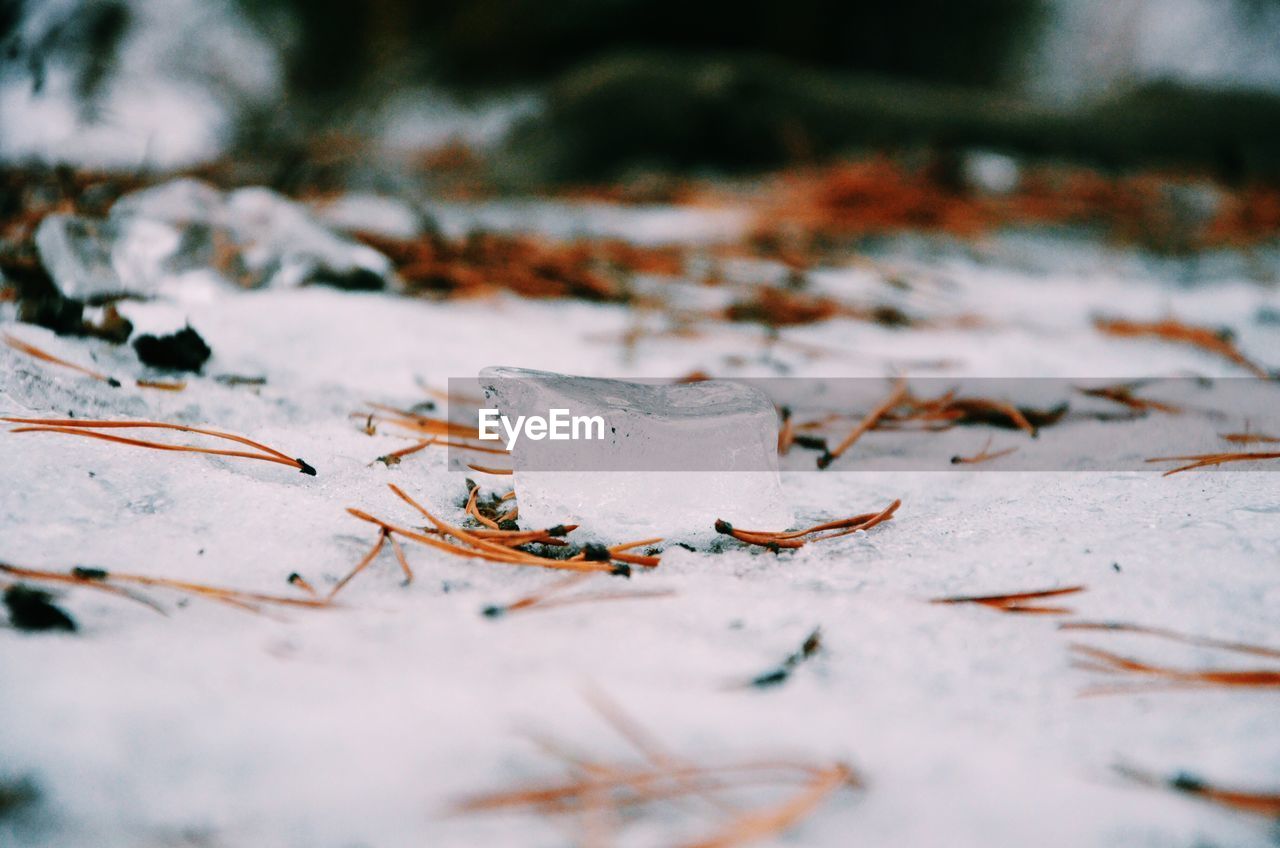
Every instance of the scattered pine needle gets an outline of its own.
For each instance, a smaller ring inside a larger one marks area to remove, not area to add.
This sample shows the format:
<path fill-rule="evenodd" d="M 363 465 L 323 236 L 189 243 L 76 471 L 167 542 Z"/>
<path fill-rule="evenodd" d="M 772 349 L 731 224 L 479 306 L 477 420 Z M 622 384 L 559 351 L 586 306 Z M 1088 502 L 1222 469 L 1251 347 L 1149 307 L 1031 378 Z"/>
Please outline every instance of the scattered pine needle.
<path fill-rule="evenodd" d="M 692 840 L 666 840 L 682 848 L 728 848 L 782 834 L 813 813 L 824 800 L 840 787 L 861 788 L 862 782 L 850 766 L 839 763 L 821 766 L 785 760 L 748 762 L 715 767 L 700 766 L 669 754 L 634 720 L 617 705 L 597 698 L 593 703 L 615 730 L 640 752 L 644 762 L 609 763 L 567 753 L 572 748 L 546 737 L 540 747 L 567 761 L 575 773 L 567 778 L 553 778 L 462 798 L 452 808 L 458 814 L 522 810 L 550 817 L 575 817 L 586 832 L 605 815 L 610 822 L 626 823 L 657 802 L 699 797 L 712 802 L 717 820 L 710 825 L 708 835 Z M 795 786 L 799 786 L 784 800 L 744 811 L 723 798 L 728 791 Z"/>
<path fill-rule="evenodd" d="M 670 597 L 675 595 L 674 590 L 651 590 L 584 592 L 567 596 L 563 593 L 591 578 L 590 573 L 577 573 L 556 581 L 542 589 L 506 604 L 484 607 L 483 614 L 487 617 L 495 618 L 521 611 L 536 609 L 547 609 L 576 604 Z"/>
<path fill-rule="evenodd" d="M 107 384 L 113 387 L 117 387 L 121 385 L 119 381 L 100 372 L 58 357 L 36 346 L 22 340 L 6 332 L 2 338 L 8 346 L 33 358 L 75 371 L 96 380 Z"/>
<path fill-rule="evenodd" d="M 468 464 L 467 467 L 472 470 L 478 472 L 501 476 L 514 474 L 513 469 L 509 469 L 490 467 L 473 464 Z"/>
<path fill-rule="evenodd" d="M 1249 444 L 1280 443 L 1280 437 L 1273 436 L 1257 433 L 1244 432 L 1242 433 L 1231 433 L 1219 434 L 1220 438 L 1234 444 Z"/>
<path fill-rule="evenodd" d="M 63 572 L 26 568 L 0 563 L 0 572 L 28 579 L 84 586 L 126 597 L 164 613 L 163 608 L 143 596 L 124 588 L 119 584 L 142 586 L 175 590 L 185 594 L 203 597 L 257 613 L 259 604 L 311 608 L 328 607 L 330 601 L 312 598 L 307 599 L 220 587 L 188 581 L 111 571 L 95 568 L 79 567 Z"/>
<path fill-rule="evenodd" d="M 399 464 L 405 456 L 409 456 L 423 450 L 435 442 L 435 438 L 433 437 L 428 439 L 419 441 L 412 445 L 376 458 L 373 462 L 369 464 L 371 466 L 379 462 L 383 463 L 386 467 L 391 467 Z"/>
<path fill-rule="evenodd" d="M 1017 451 L 1018 447 L 1012 447 L 994 452 L 990 452 L 991 439 L 989 438 L 981 451 L 977 454 L 969 457 L 958 455 L 953 456 L 950 461 L 952 465 L 965 464 L 978 464 L 991 461 L 1011 454 Z"/>
<path fill-rule="evenodd" d="M 1265 379 L 1272 377 L 1267 370 L 1246 358 L 1231 340 L 1229 332 L 1191 325 L 1172 319 L 1150 322 L 1098 317 L 1094 322 L 1096 328 L 1102 333 L 1113 336 L 1134 338 L 1143 337 L 1157 338 L 1172 342 L 1190 345 L 1223 358 L 1247 370 L 1255 376 Z"/>
<path fill-rule="evenodd" d="M 1082 644 L 1072 644 L 1071 649 L 1086 659 L 1077 663 L 1077 667 L 1110 674 L 1126 674 L 1139 678 L 1145 678 L 1146 685 L 1096 687 L 1083 694 L 1094 695 L 1145 691 L 1155 688 L 1199 688 L 1212 687 L 1245 688 L 1280 688 L 1280 668 L 1239 670 L 1210 668 L 1186 670 L 1146 663 Z"/>
<path fill-rule="evenodd" d="M 1280 459 L 1280 452 L 1225 452 L 1205 454 L 1150 458 L 1145 461 L 1149 463 L 1166 462 L 1187 462 L 1190 463 L 1164 472 L 1163 476 L 1169 476 L 1175 473 L 1234 462 L 1271 460 Z"/>
<path fill-rule="evenodd" d="M 184 391 L 188 384 L 184 381 L 162 381 L 140 379 L 136 381 L 136 385 L 141 388 L 147 388 L 165 391 L 174 392 Z"/>
<path fill-rule="evenodd" d="M 805 543 L 840 537 L 860 531 L 864 532 L 881 523 L 892 519 L 901 504 L 901 499 L 897 499 L 882 511 L 875 513 L 866 513 L 843 519 L 827 522 L 800 530 L 790 531 L 757 531 L 740 529 L 721 519 L 717 519 L 714 525 L 717 532 L 734 538 L 745 543 L 766 547 L 776 552 L 781 549 L 796 549 L 802 547 Z"/>
<path fill-rule="evenodd" d="M 1073 621 L 1060 623 L 1059 629 L 1068 630 L 1114 632 L 1121 632 L 1153 636 L 1192 645 L 1230 651 L 1264 657 L 1280 659 L 1280 649 L 1238 642 L 1185 634 L 1169 629 L 1117 622 L 1100 622 Z"/>
<path fill-rule="evenodd" d="M 821 633 L 821 628 L 815 628 L 806 638 L 799 648 L 787 657 L 775 668 L 754 677 L 745 684 L 734 688 L 766 688 L 779 685 L 789 679 L 791 675 L 799 665 L 815 656 L 821 649 L 822 644 Z"/>
<path fill-rule="evenodd" d="M 1195 796 L 1212 803 L 1238 811 L 1280 820 L 1280 792 L 1260 793 L 1224 789 L 1211 785 L 1192 775 L 1181 773 L 1171 778 L 1163 778 L 1152 773 L 1117 764 L 1114 769 L 1125 777 L 1151 787 L 1166 788 Z"/>
<path fill-rule="evenodd" d="M 1070 608 L 1043 606 L 1026 602 L 1078 593 L 1086 590 L 1084 585 L 1066 587 L 1006 594 L 967 596 L 952 596 L 930 600 L 934 604 L 976 604 L 993 608 L 1002 612 L 1030 614 L 1067 614 L 1072 612 Z"/>
<path fill-rule="evenodd" d="M 316 470 L 301 458 L 291 458 L 277 450 L 247 438 L 219 431 L 154 421 L 120 421 L 65 419 L 43 419 L 4 417 L 0 421 L 28 426 L 13 428 L 11 433 L 54 432 L 103 440 L 116 443 L 165 451 L 186 452 L 261 460 L 290 466 L 307 475 L 316 476 Z M 94 431 L 103 429 L 166 429 L 203 435 L 235 442 L 255 448 L 258 452 L 220 450 L 186 445 L 176 445 L 108 435 Z"/>
<path fill-rule="evenodd" d="M 1146 381 L 1139 381 L 1092 388 L 1076 387 L 1076 390 L 1088 396 L 1108 400 L 1122 405 L 1137 412 L 1159 411 L 1168 414 L 1179 414 L 1183 411 L 1181 407 L 1163 402 L 1137 397 L 1134 393 Z"/>
<path fill-rule="evenodd" d="M 817 459 L 817 465 L 819 469 L 824 469 L 841 456 L 865 433 L 875 427 L 884 415 L 900 403 L 907 394 L 907 385 L 904 379 L 899 379 L 890 393 L 881 403 L 871 410 L 834 449 L 825 453 Z"/>

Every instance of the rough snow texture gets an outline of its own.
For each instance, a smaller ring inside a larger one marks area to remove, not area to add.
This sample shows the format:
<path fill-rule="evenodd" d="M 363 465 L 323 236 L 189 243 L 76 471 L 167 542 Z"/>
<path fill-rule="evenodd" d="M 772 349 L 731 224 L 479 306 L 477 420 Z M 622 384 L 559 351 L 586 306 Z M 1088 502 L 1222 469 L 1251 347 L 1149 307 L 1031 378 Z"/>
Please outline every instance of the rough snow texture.
<path fill-rule="evenodd" d="M 1266 662 L 1136 636 L 1060 633 L 1056 619 L 926 603 L 937 595 L 1011 591 L 1084 583 L 1089 591 L 1068 601 L 1080 617 L 1159 625 L 1215 637 L 1280 645 L 1280 477 L 1273 473 L 858 473 L 857 447 L 829 473 L 784 472 L 788 503 L 803 524 L 879 508 L 900 496 L 898 517 L 873 531 L 778 555 L 728 544 L 720 554 L 669 547 L 658 570 L 633 577 L 631 587 L 675 589 L 676 598 L 569 607 L 490 620 L 479 611 L 548 584 L 556 575 L 409 550 L 418 581 L 408 588 L 388 553 L 345 589 L 341 609 L 258 617 L 196 599 L 165 616 L 82 589 L 59 600 L 82 626 L 75 636 L 0 632 L 0 780 L 30 775 L 42 792 L 38 805 L 0 822 L 0 845 L 444 846 L 565 844 L 565 832 L 538 818 L 444 816 L 452 798 L 560 770 L 519 732 L 544 729 L 602 760 L 634 756 L 580 697 L 587 680 L 609 693 L 677 753 L 710 763 L 782 754 L 853 763 L 869 780 L 865 793 L 836 795 L 778 844 L 904 846 L 1265 846 L 1275 834 L 1266 823 L 1116 777 L 1115 762 L 1256 791 L 1280 789 L 1280 699 L 1269 690 L 1078 697 L 1100 675 L 1072 667 L 1067 645 L 1075 640 L 1174 665 L 1260 666 Z M 1193 288 L 1175 280 L 1187 267 L 1075 245 L 1006 238 L 975 254 L 902 240 L 880 256 L 945 282 L 927 295 L 930 309 L 977 311 L 998 322 L 988 331 L 888 329 L 843 321 L 785 332 L 783 339 L 840 350 L 819 359 L 779 343 L 766 352 L 756 328 L 716 329 L 705 338 L 642 341 L 632 358 L 604 336 L 631 328 L 633 316 L 619 306 L 516 301 L 434 303 L 317 288 L 238 291 L 195 278 L 165 289 L 167 301 L 126 306 L 141 327 L 151 313 L 182 313 L 211 344 L 215 357 L 182 394 L 109 387 L 0 348 L 0 409 L 9 414 L 144 417 L 225 427 L 304 458 L 320 471 L 315 479 L 276 465 L 138 450 L 54 434 L 0 435 L 0 560 L 40 567 L 98 566 L 287 594 L 295 570 L 325 591 L 365 553 L 374 536 L 345 506 L 412 523 L 415 516 L 384 487 L 394 481 L 451 520 L 461 520 L 462 475 L 446 471 L 444 452 L 424 451 L 389 469 L 371 460 L 408 442 L 364 433 L 348 414 L 370 399 L 407 406 L 424 398 L 419 380 L 438 388 L 497 359 L 525 367 L 602 376 L 678 376 L 699 367 L 720 376 L 869 375 L 945 358 L 956 375 L 1094 377 L 1238 372 L 1193 348 L 1097 336 L 1088 320 L 1095 311 L 1233 325 L 1250 356 L 1280 365 L 1275 288 L 1236 278 L 1237 257 L 1222 256 L 1195 272 L 1217 277 Z M 60 355 L 121 377 L 142 376 L 129 348 L 61 338 L 13 321 L 4 305 L 4 329 Z M 775 666 L 820 624 L 826 649 L 783 686 L 766 692 L 726 688 Z M 848 296 L 885 289 L 868 270 L 822 272 L 816 282 Z M 670 842 L 663 817 L 646 820 L 642 845 Z M 216 374 L 265 375 L 261 389 L 215 383 Z M 477 476 L 485 490 L 505 491 L 504 480 Z M 987 433 L 965 430 L 976 453 Z"/>

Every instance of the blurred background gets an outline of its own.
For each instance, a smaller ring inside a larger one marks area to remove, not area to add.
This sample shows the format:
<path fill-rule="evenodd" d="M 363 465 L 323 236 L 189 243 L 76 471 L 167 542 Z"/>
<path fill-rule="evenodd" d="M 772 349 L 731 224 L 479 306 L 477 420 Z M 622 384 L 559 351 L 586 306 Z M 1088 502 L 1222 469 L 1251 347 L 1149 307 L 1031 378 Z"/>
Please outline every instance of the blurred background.
<path fill-rule="evenodd" d="M 264 182 L 389 179 L 417 154 L 444 150 L 482 156 L 494 187 L 616 180 L 652 172 L 741 173 L 817 161 L 857 151 L 980 147 L 1022 156 L 1064 159 L 1110 169 L 1177 167 L 1231 181 L 1274 180 L 1280 173 L 1280 0 L 897 0 L 893 2 L 745 0 L 733 6 L 693 0 L 469 0 L 338 2 L 334 0 L 0 0 L 0 157 L 12 164 L 34 160 L 146 172 L 228 159 L 261 167 Z"/>

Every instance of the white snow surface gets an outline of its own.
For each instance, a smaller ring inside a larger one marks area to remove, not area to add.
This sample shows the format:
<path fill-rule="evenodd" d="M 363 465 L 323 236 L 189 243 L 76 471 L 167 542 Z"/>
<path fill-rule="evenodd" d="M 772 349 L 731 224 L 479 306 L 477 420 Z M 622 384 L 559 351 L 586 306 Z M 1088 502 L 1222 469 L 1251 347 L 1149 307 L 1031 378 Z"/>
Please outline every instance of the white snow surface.
<path fill-rule="evenodd" d="M 169 616 L 81 588 L 59 594 L 82 631 L 58 636 L 0 629 L 0 780 L 30 776 L 42 793 L 32 810 L 0 820 L 0 845 L 545 846 L 570 843 L 571 833 L 532 815 L 449 815 L 459 796 L 565 772 L 524 734 L 544 730 L 603 762 L 638 758 L 583 700 L 585 684 L 607 692 L 675 753 L 702 763 L 789 756 L 854 765 L 867 788 L 836 793 L 775 844 L 801 846 L 1266 846 L 1276 837 L 1269 823 L 1120 778 L 1117 762 L 1259 792 L 1280 790 L 1280 696 L 1273 690 L 1214 690 L 1080 697 L 1081 690 L 1112 679 L 1071 665 L 1073 641 L 1168 665 L 1254 667 L 1267 661 L 1135 635 L 1060 632 L 1060 617 L 1005 615 L 984 607 L 929 605 L 929 598 L 1085 584 L 1088 591 L 1062 600 L 1080 619 L 1121 621 L 1280 646 L 1280 477 L 1274 473 L 858 472 L 858 452 L 893 434 L 871 433 L 829 472 L 784 471 L 784 490 L 801 525 L 903 503 L 894 520 L 873 530 L 778 555 L 729 543 L 719 552 L 668 547 L 658 568 L 602 587 L 675 590 L 674 598 L 588 604 L 489 619 L 479 613 L 558 579 L 558 574 L 465 560 L 408 545 L 417 581 L 407 588 L 389 551 L 344 589 L 339 608 L 259 615 L 159 592 Z M 369 437 L 349 415 L 368 400 L 410 406 L 430 387 L 496 363 L 594 376 L 674 377 L 702 368 L 720 377 L 777 375 L 880 376 L 904 363 L 953 362 L 944 375 L 1098 378 L 1183 373 L 1240 376 L 1234 367 L 1188 347 L 1099 336 L 1089 322 L 1095 312 L 1232 325 L 1249 356 L 1280 366 L 1280 328 L 1255 317 L 1280 307 L 1276 287 L 1227 274 L 1194 287 L 1169 280 L 1168 266 L 1096 247 L 1063 246 L 1061 263 L 1044 243 L 1010 238 L 974 252 L 902 241 L 881 259 L 942 279 L 929 306 L 985 314 L 994 328 L 896 330 L 842 320 L 783 332 L 783 339 L 837 350 L 819 358 L 780 344 L 764 355 L 759 329 L 730 326 L 698 339 L 646 339 L 631 354 L 607 338 L 634 325 L 626 307 L 504 298 L 444 303 L 318 288 L 235 291 L 212 282 L 169 285 L 161 302 L 127 304 L 134 319 L 180 311 L 212 346 L 214 358 L 181 394 L 107 386 L 0 347 L 0 411 L 7 415 L 148 418 L 230 429 L 306 459 L 320 471 L 314 479 L 268 463 L 148 451 L 49 433 L 0 434 L 0 561 L 35 567 L 93 566 L 283 594 L 294 570 L 325 592 L 361 558 L 375 534 L 344 511 L 350 505 L 402 523 L 420 522 L 385 486 L 393 481 L 449 520 L 462 521 L 463 474 L 448 470 L 443 450 L 426 450 L 389 469 L 373 459 L 410 443 L 384 431 Z M 0 305 L 3 331 L 122 378 L 144 376 L 131 350 L 15 324 L 12 306 Z M 710 832 L 710 820 L 673 807 L 641 818 L 626 844 L 660 845 Z M 731 686 L 777 666 L 818 625 L 825 648 L 781 686 L 761 691 Z M 815 283 L 849 295 L 879 285 L 866 269 L 818 273 Z M 262 388 L 218 384 L 216 374 L 265 375 Z M 989 432 L 966 428 L 959 437 L 976 453 Z M 472 474 L 487 491 L 506 491 L 503 479 Z M 637 221 L 660 227 L 656 210 L 636 210 Z"/>

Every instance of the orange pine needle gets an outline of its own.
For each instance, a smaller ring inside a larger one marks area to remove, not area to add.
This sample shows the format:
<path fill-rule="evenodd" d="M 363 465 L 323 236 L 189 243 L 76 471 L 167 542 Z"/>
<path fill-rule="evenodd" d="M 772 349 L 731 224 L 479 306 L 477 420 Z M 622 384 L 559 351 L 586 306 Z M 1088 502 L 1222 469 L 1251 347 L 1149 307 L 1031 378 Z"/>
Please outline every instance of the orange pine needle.
<path fill-rule="evenodd" d="M 1183 774 L 1167 779 L 1126 766 L 1116 765 L 1115 770 L 1126 777 L 1146 785 L 1157 788 L 1166 788 L 1193 795 L 1208 801 L 1242 812 L 1280 819 L 1280 792 L 1266 793 L 1247 792 L 1218 788 L 1187 774 Z"/>
<path fill-rule="evenodd" d="M 1066 630 L 1121 632 L 1153 636 L 1192 645 L 1218 649 L 1264 657 L 1280 659 L 1280 649 L 1246 643 L 1185 634 L 1169 629 L 1117 622 L 1102 622 L 1072 621 L 1059 624 L 1059 629 Z"/>
<path fill-rule="evenodd" d="M 1040 614 L 1064 614 L 1072 612 L 1069 608 L 1040 606 L 1026 603 L 1030 601 L 1082 592 L 1086 587 L 1081 585 L 1058 588 L 1006 594 L 971 596 L 954 596 L 932 599 L 929 603 L 950 605 L 971 603 L 990 607 L 1006 613 Z"/>
<path fill-rule="evenodd" d="M 1190 345 L 1219 356 L 1247 370 L 1257 377 L 1269 380 L 1270 376 L 1267 370 L 1246 358 L 1223 334 L 1211 328 L 1189 325 L 1173 319 L 1151 322 L 1134 321 L 1098 317 L 1094 322 L 1096 329 L 1105 334 L 1118 337 L 1150 337 Z"/>
<path fill-rule="evenodd" d="M 352 570 L 335 585 L 328 595 L 328 599 L 332 600 L 341 589 L 368 566 L 375 559 L 382 549 L 391 533 L 386 528 L 382 528 L 374 545 Z"/>
<path fill-rule="evenodd" d="M 141 388 L 147 388 L 172 392 L 179 392 L 185 390 L 187 383 L 184 381 L 162 381 L 140 379 L 136 381 L 136 385 Z"/>
<path fill-rule="evenodd" d="M 1185 471 L 1220 465 L 1232 462 L 1269 460 L 1280 459 L 1280 452 L 1227 452 L 1219 453 L 1152 458 L 1145 460 L 1149 463 L 1162 462 L 1188 462 L 1190 463 L 1167 471 L 1161 476 L 1167 476 Z"/>
<path fill-rule="evenodd" d="M 820 469 L 826 468 L 846 451 L 865 433 L 874 428 L 885 415 L 905 398 L 907 391 L 907 385 L 904 379 L 899 379 L 890 394 L 866 415 L 850 433 L 838 444 L 836 448 L 822 455 L 817 462 Z"/>
<path fill-rule="evenodd" d="M 288 465 L 310 476 L 316 476 L 316 470 L 303 460 L 289 457 L 280 451 L 244 437 L 220 431 L 175 424 L 142 420 L 125 421 L 4 417 L 0 421 L 30 426 L 19 427 L 9 431 L 14 433 L 33 432 L 59 432 L 160 450 L 190 452 L 256 459 Z M 226 451 L 183 445 L 176 445 L 112 436 L 91 431 L 100 429 L 165 429 L 208 436 L 240 443 L 256 449 L 262 453 Z"/>
<path fill-rule="evenodd" d="M 1135 676 L 1152 678 L 1157 682 L 1179 687 L 1221 686 L 1225 687 L 1280 688 L 1280 669 L 1205 669 L 1185 670 L 1145 663 L 1103 650 L 1080 644 L 1072 644 L 1070 649 L 1088 659 L 1082 666 L 1096 670 L 1111 672 L 1126 672 Z M 1123 688 L 1105 687 L 1091 690 L 1087 694 L 1108 694 L 1127 691 Z"/>
<path fill-rule="evenodd" d="M 36 346 L 22 340 L 6 332 L 3 338 L 6 344 L 10 347 L 37 359 L 75 371 L 98 381 L 106 383 L 114 387 L 120 387 L 119 381 L 95 370 L 74 363 L 56 356 Z"/>

